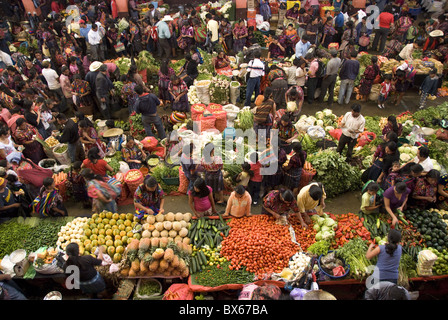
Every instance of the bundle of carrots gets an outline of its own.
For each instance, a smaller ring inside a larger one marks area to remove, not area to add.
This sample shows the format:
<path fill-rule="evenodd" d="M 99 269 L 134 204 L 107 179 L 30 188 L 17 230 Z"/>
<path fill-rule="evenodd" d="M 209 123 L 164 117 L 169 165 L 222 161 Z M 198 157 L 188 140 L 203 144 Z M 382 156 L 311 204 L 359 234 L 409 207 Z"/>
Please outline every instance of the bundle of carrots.
<path fill-rule="evenodd" d="M 364 218 L 361 218 L 355 214 L 351 213 L 344 214 L 336 215 L 330 214 L 330 217 L 338 223 L 338 227 L 335 231 L 335 248 L 342 246 L 347 242 L 352 239 L 358 237 L 363 238 L 361 239 L 370 241 L 371 237 L 370 232 L 365 228 L 363 223 Z"/>
<path fill-rule="evenodd" d="M 247 271 L 255 273 L 259 279 L 263 279 L 266 275 L 270 276 L 273 272 L 278 273 L 282 271 L 288 264 L 290 257 L 299 251 L 299 246 L 292 242 L 288 226 L 283 226 L 275 223 L 275 219 L 271 216 L 263 215 L 254 215 L 254 216 L 232 219 L 229 223 L 230 229 L 229 234 L 222 242 L 221 255 L 231 262 L 230 269 L 238 270 L 245 266 Z"/>
<path fill-rule="evenodd" d="M 62 171 L 61 172 L 53 174 L 52 179 L 53 177 L 56 186 L 66 181 L 68 175 Z"/>
<path fill-rule="evenodd" d="M 311 163 L 309 161 L 305 161 L 305 163 L 303 167 L 303 170 L 310 172 L 315 174 L 316 173 L 316 169 L 312 167 Z"/>
<path fill-rule="evenodd" d="M 306 251 L 310 245 L 311 246 L 315 241 L 315 237 L 317 232 L 312 228 L 312 225 L 309 225 L 307 229 L 304 229 L 301 225 L 299 220 L 296 215 L 291 215 L 288 219 L 289 222 L 292 226 L 294 230 L 295 234 L 296 242 L 299 243 L 303 251 Z"/>

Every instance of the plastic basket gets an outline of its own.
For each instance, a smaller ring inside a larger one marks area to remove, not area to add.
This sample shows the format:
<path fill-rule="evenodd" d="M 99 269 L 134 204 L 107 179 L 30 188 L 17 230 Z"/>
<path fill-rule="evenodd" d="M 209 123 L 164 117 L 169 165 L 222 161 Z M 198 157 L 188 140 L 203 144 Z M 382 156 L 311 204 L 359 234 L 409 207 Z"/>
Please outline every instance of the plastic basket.
<path fill-rule="evenodd" d="M 166 177 L 162 177 L 162 181 L 167 185 L 179 185 L 180 181 L 179 177 L 169 177 L 171 178 Z"/>
<path fill-rule="evenodd" d="M 346 263 L 344 259 L 340 257 L 337 257 L 343 262 L 345 271 L 344 275 L 340 276 L 336 276 L 329 274 L 326 272 L 324 270 L 321 265 L 321 258 L 325 255 L 321 254 L 318 259 L 318 265 L 319 269 L 323 274 L 331 279 L 341 279 L 345 277 L 349 274 L 350 270 L 350 265 Z M 328 251 L 327 254 L 328 254 L 334 251 L 332 250 L 330 251 Z"/>

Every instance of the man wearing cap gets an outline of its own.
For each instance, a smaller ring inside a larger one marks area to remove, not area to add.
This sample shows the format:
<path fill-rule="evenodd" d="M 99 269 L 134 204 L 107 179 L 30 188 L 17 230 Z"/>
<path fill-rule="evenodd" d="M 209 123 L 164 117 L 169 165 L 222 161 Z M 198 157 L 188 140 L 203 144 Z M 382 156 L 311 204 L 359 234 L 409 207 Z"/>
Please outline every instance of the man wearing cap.
<path fill-rule="evenodd" d="M 110 104 L 110 97 L 111 91 L 114 87 L 112 82 L 107 75 L 107 65 L 103 64 L 98 68 L 99 72 L 95 80 L 95 90 L 97 98 L 100 103 L 100 111 L 102 115 L 105 120 L 110 119 L 110 110 L 109 112 Z"/>
<path fill-rule="evenodd" d="M 171 55 L 171 47 L 170 43 L 171 33 L 168 24 L 169 21 L 173 21 L 172 17 L 169 15 L 165 15 L 162 20 L 156 23 L 157 33 L 159 45 L 161 52 L 161 56 L 166 58 L 169 59 Z"/>
<path fill-rule="evenodd" d="M 134 110 L 142 115 L 142 120 L 145 131 L 147 136 L 154 136 L 151 127 L 152 123 L 155 126 L 160 140 L 165 139 L 166 135 L 161 119 L 157 113 L 157 108 L 160 104 L 159 100 L 154 94 L 150 93 L 144 92 L 144 88 L 140 85 L 136 85 L 134 89 L 139 96 L 134 104 Z"/>
<path fill-rule="evenodd" d="M 331 48 L 330 53 L 332 57 L 328 62 L 326 68 L 325 74 L 322 79 L 321 88 L 321 92 L 319 98 L 319 102 L 322 103 L 327 92 L 327 88 L 329 94 L 327 103 L 331 106 L 333 102 L 334 92 L 335 85 L 338 74 L 339 68 L 341 65 L 341 60 L 338 56 L 337 50 Z"/>

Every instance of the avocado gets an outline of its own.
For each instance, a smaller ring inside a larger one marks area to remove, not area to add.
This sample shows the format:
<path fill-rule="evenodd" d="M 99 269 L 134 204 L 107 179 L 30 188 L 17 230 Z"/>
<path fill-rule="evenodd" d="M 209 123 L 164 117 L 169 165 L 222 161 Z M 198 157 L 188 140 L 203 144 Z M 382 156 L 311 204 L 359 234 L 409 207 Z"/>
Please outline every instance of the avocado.
<path fill-rule="evenodd" d="M 441 217 L 443 217 L 443 220 L 448 220 L 448 214 L 445 214 Z"/>
<path fill-rule="evenodd" d="M 433 245 L 431 241 L 427 241 L 426 243 L 427 247 L 432 247 L 432 245 Z"/>

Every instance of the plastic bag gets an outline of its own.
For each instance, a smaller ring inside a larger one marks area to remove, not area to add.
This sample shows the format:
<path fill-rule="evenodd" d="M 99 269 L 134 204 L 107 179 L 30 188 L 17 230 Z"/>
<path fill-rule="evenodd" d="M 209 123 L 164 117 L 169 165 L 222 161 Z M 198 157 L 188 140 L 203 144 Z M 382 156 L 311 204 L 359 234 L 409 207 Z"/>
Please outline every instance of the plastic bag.
<path fill-rule="evenodd" d="M 359 139 L 358 146 L 362 147 L 367 144 L 371 142 L 376 138 L 376 134 L 372 132 L 368 132 L 366 131 L 362 133 Z"/>
<path fill-rule="evenodd" d="M 252 300 L 254 290 L 258 288 L 258 286 L 252 283 L 250 284 L 245 284 L 243 288 L 239 295 L 238 300 Z"/>
<path fill-rule="evenodd" d="M 290 296 L 295 300 L 303 300 L 304 295 L 308 292 L 310 291 L 308 290 L 299 288 L 295 288 L 290 292 Z"/>
<path fill-rule="evenodd" d="M 189 284 L 179 283 L 175 283 L 177 284 L 172 284 L 164 294 L 163 299 L 164 300 L 193 300 L 194 298 L 194 294 L 193 292 L 188 285 Z"/>
<path fill-rule="evenodd" d="M 141 142 L 143 146 L 144 149 L 150 151 L 158 145 L 158 141 L 155 137 L 151 136 L 147 136 L 149 137 L 145 137 Z"/>
<path fill-rule="evenodd" d="M 118 162 L 120 163 L 120 167 L 119 172 L 123 173 L 123 174 L 127 173 L 130 169 L 129 165 L 125 162 L 123 161 Z"/>
<path fill-rule="evenodd" d="M 341 266 L 339 266 L 335 268 L 331 271 L 333 271 L 333 275 L 336 276 L 341 276 L 345 274 L 345 271 L 343 267 Z"/>
<path fill-rule="evenodd" d="M 316 140 L 325 138 L 325 131 L 322 127 L 318 126 L 312 126 L 308 128 L 307 133 L 311 138 L 311 139 Z"/>

